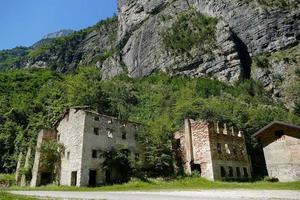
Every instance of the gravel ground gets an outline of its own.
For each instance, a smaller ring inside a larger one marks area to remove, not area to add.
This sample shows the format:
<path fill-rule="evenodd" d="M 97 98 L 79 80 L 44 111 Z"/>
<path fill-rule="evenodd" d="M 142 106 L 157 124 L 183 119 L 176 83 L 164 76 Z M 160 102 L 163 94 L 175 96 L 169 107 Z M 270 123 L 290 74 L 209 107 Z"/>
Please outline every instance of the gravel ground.
<path fill-rule="evenodd" d="M 283 199 L 287 200 L 294 199 L 292 200 L 300 199 L 300 191 L 276 190 L 204 190 L 202 191 L 172 191 L 150 192 L 82 192 L 50 191 L 10 191 L 11 193 L 16 194 L 39 197 L 43 198 L 47 197 L 51 199 L 61 199 L 68 200 L 72 199 L 95 200 L 104 200 L 102 199 L 111 200 L 197 200 L 201 199 L 210 200 L 218 200 L 222 199 L 231 200 L 241 199 L 248 200 L 276 200 Z"/>

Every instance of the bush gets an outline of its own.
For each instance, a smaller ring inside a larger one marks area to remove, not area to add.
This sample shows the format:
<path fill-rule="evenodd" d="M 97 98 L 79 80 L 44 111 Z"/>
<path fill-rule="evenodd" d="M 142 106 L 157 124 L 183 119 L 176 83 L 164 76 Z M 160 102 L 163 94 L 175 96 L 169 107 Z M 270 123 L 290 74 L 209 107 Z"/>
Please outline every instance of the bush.
<path fill-rule="evenodd" d="M 266 176 L 265 176 L 263 180 L 263 181 L 268 182 L 279 182 L 279 179 L 277 178 Z"/>
<path fill-rule="evenodd" d="M 14 174 L 0 174 L 0 188 L 3 187 L 7 187 L 11 186 L 15 184 L 15 178 Z"/>
<path fill-rule="evenodd" d="M 268 55 L 260 55 L 253 58 L 253 63 L 256 67 L 261 68 L 270 68 L 271 66 L 269 62 L 269 60 Z"/>
<path fill-rule="evenodd" d="M 212 54 L 212 50 L 215 45 L 215 32 L 217 21 L 217 19 L 199 13 L 194 10 L 190 10 L 178 16 L 177 20 L 173 24 L 172 26 L 162 33 L 162 38 L 163 44 L 166 50 L 171 53 L 176 55 L 180 55 L 189 53 L 193 48 L 197 48 L 199 50 L 203 53 L 207 53 Z"/>

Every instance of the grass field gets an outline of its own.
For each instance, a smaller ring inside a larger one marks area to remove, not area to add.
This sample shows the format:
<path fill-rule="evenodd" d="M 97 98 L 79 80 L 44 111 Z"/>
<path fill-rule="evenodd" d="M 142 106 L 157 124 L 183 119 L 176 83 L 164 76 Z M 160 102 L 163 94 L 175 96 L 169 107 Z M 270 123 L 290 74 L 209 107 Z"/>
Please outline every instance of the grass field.
<path fill-rule="evenodd" d="M 5 192 L 1 191 L 0 192 L 0 200 L 37 200 L 37 199 L 29 197 L 22 196 L 9 194 Z"/>
<path fill-rule="evenodd" d="M 264 189 L 271 190 L 300 190 L 300 182 L 280 183 L 274 183 L 261 181 L 261 182 L 242 183 L 238 182 L 212 182 L 202 178 L 194 177 L 185 177 L 167 181 L 160 179 L 153 179 L 146 181 L 134 180 L 128 183 L 120 185 L 116 184 L 116 185 L 96 187 L 95 188 L 85 187 L 71 187 L 51 185 L 36 188 L 22 187 L 11 187 L 7 189 L 12 190 L 37 190 L 60 191 L 131 191 L 137 191 L 144 190 L 142 191 L 153 190 L 197 190 L 204 189 L 202 190 L 217 189 L 256 189 L 260 190 Z"/>

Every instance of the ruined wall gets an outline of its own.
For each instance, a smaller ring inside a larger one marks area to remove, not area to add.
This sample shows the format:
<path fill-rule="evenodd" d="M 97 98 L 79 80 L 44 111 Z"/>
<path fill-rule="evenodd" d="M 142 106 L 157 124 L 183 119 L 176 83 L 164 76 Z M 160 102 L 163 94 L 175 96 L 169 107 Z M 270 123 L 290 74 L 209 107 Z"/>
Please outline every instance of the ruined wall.
<path fill-rule="evenodd" d="M 209 131 L 209 123 L 207 122 L 202 121 L 198 121 L 196 122 L 192 122 L 191 125 L 192 144 L 193 152 L 193 159 L 195 164 L 200 164 L 201 168 L 201 176 L 202 176 L 210 180 L 214 180 L 213 167 L 212 159 L 211 150 Z"/>
<path fill-rule="evenodd" d="M 228 128 L 226 124 L 212 123 L 205 121 L 201 121 L 185 120 L 185 127 L 184 131 L 176 132 L 174 136 L 175 141 L 174 141 L 177 157 L 181 157 L 182 164 L 185 174 L 191 174 L 192 170 L 197 170 L 201 171 L 201 176 L 211 180 L 247 179 L 251 177 L 251 166 L 246 149 L 245 140 L 241 132 L 239 132 L 233 127 Z M 222 174 L 221 167 L 223 171 L 225 171 Z"/>
<path fill-rule="evenodd" d="M 214 124 L 210 124 L 210 129 L 209 127 L 210 132 L 209 137 L 213 164 L 214 178 L 218 180 L 235 179 L 244 179 L 251 178 L 251 169 L 247 152 L 244 135 L 235 128 L 233 127 L 228 127 L 226 124 L 216 123 Z M 225 173 L 222 176 L 221 167 L 223 167 Z"/>
<path fill-rule="evenodd" d="M 87 114 L 85 120 L 84 134 L 83 151 L 83 157 L 81 183 L 83 187 L 89 185 L 89 171 L 93 170 L 97 171 L 97 184 L 104 183 L 105 181 L 105 171 L 101 170 L 101 165 L 103 161 L 99 155 L 99 151 L 110 150 L 113 146 L 114 148 L 121 147 L 130 150 L 131 156 L 135 156 L 136 153 L 138 153 L 138 149 L 137 144 L 135 138 L 138 132 L 137 125 L 120 120 L 109 116 L 102 115 L 86 111 Z M 92 157 L 92 151 L 94 150 L 98 151 L 97 159 Z M 122 138 L 122 134 L 126 134 L 126 138 Z M 95 134 L 95 128 L 98 130 Z"/>
<path fill-rule="evenodd" d="M 264 151 L 268 172 L 270 177 L 278 178 L 280 182 L 296 181 L 300 181 L 300 139 L 287 135 L 285 135 L 280 138 L 275 140 L 275 141 L 264 147 Z"/>
<path fill-rule="evenodd" d="M 67 115 L 62 119 L 57 128 L 58 132 L 58 137 L 59 141 L 64 145 L 65 149 L 64 156 L 61 161 L 61 173 L 60 184 L 62 185 L 71 186 L 71 173 L 77 171 L 77 181 L 76 179 L 77 186 L 80 186 L 82 182 L 81 173 L 82 164 L 83 160 L 82 154 L 83 142 L 83 138 L 85 118 L 86 115 L 84 111 L 82 110 L 71 109 Z"/>
<path fill-rule="evenodd" d="M 36 150 L 33 167 L 32 170 L 32 177 L 30 185 L 31 187 L 35 187 L 40 185 L 41 183 L 41 173 L 43 172 L 40 166 L 40 159 L 41 155 L 39 151 L 43 142 L 46 141 L 51 140 L 55 140 L 57 135 L 57 134 L 56 130 L 50 129 L 44 129 L 39 132 L 37 141 Z"/>

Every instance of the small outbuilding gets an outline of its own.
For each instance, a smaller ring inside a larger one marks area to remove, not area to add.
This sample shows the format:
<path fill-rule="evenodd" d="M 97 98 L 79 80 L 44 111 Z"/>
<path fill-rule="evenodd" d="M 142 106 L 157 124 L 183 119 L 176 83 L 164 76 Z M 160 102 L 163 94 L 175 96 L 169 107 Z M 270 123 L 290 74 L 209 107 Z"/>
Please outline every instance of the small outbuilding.
<path fill-rule="evenodd" d="M 285 123 L 281 122 L 275 121 L 258 131 L 254 136 L 260 141 L 263 146 L 264 155 L 269 176 L 273 178 L 277 178 L 280 182 L 300 181 L 300 126 Z"/>

